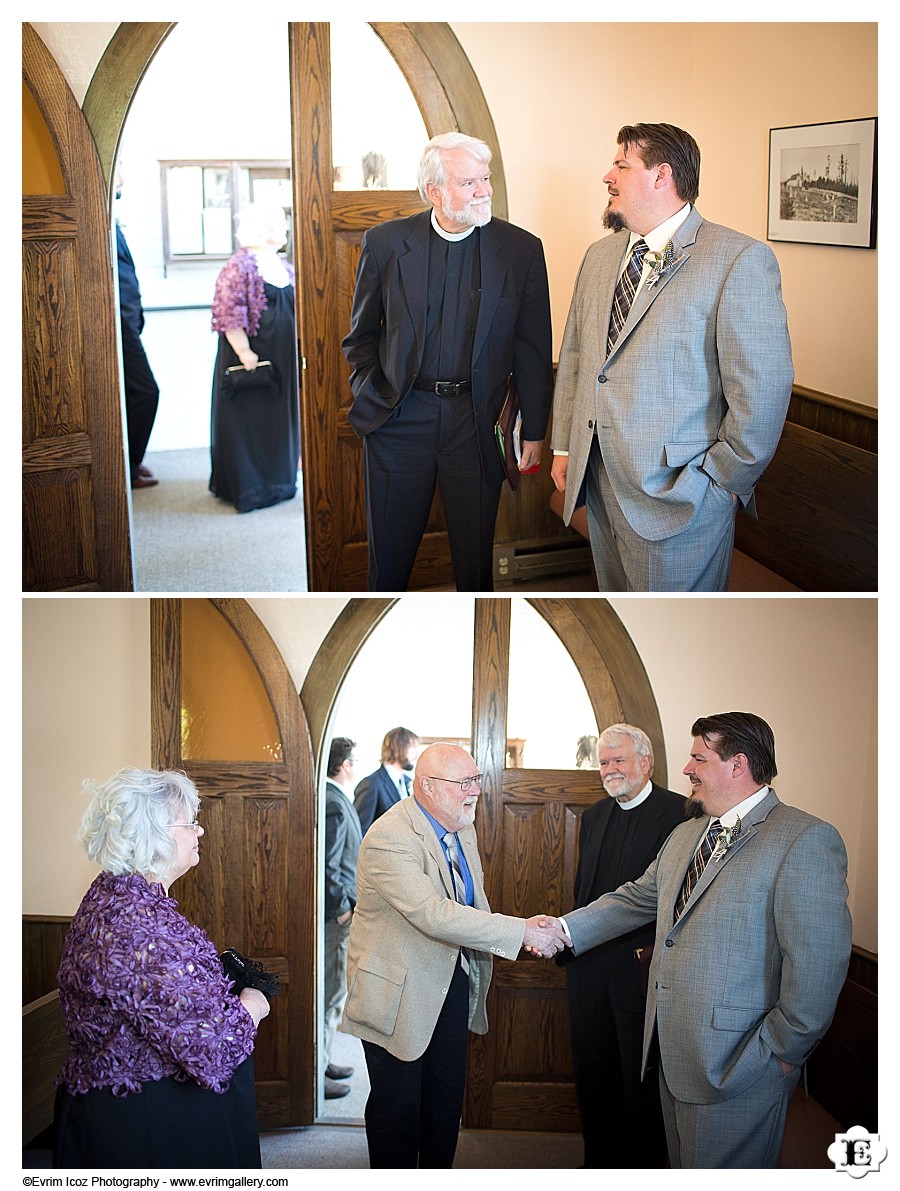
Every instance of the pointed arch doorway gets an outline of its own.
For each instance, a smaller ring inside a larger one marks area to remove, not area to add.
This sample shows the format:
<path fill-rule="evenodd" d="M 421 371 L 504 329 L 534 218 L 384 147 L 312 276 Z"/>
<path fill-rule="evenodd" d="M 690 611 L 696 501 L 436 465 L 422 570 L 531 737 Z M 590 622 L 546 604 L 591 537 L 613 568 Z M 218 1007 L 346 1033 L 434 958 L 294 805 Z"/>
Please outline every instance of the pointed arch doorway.
<path fill-rule="evenodd" d="M 523 604 L 550 628 L 576 668 L 599 728 L 624 720 L 646 729 L 654 745 L 656 781 L 666 783 L 665 749 L 659 715 L 646 672 L 628 633 L 605 599 L 474 599 L 471 689 L 471 748 L 484 777 L 476 824 L 491 909 L 522 917 L 541 912 L 557 914 L 571 908 L 581 812 L 603 794 L 596 771 L 523 767 L 507 731 L 511 668 L 523 639 L 514 640 L 513 623 Z M 468 1081 L 463 1123 L 468 1128 L 546 1131 L 578 1131 L 580 1124 L 571 1070 L 569 1033 L 564 974 L 558 966 L 524 958 L 514 963 L 496 962 L 488 1006 L 489 1034 L 470 1038 Z M 300 694 L 309 725 L 313 752 L 321 760 L 329 744 L 339 693 L 364 643 L 398 604 L 397 599 L 350 600 L 311 664 Z M 465 684 L 469 675 L 452 673 L 443 680 Z M 541 692 L 540 673 L 534 675 L 535 690 Z"/>

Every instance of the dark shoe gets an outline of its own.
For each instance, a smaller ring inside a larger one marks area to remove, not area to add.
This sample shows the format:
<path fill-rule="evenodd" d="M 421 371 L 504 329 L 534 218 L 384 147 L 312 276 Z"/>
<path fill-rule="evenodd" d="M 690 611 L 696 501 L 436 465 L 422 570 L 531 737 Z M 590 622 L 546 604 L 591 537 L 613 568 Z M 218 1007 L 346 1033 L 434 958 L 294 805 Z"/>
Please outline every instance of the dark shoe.
<path fill-rule="evenodd" d="M 327 1077 L 325 1078 L 324 1095 L 325 1100 L 340 1098 L 347 1095 L 351 1090 L 349 1084 L 339 1083 Z"/>
<path fill-rule="evenodd" d="M 326 1069 L 325 1074 L 326 1079 L 337 1080 L 342 1080 L 347 1079 L 353 1075 L 354 1068 L 329 1064 Z"/>
<path fill-rule="evenodd" d="M 150 487 L 158 484 L 159 480 L 150 470 L 143 465 L 140 465 L 137 476 L 131 480 L 131 487 L 134 489 Z"/>

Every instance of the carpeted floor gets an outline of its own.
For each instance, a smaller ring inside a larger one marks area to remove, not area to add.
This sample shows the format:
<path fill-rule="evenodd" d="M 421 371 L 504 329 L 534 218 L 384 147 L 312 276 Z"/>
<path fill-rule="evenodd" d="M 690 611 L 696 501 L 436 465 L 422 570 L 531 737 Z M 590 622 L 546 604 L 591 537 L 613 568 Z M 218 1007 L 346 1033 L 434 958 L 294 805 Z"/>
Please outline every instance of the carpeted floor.
<path fill-rule="evenodd" d="M 242 514 L 208 492 L 209 452 L 205 448 L 149 453 L 144 461 L 161 481 L 157 486 L 132 491 L 134 552 L 137 592 L 306 592 L 307 581 L 302 494 L 274 506 Z"/>
<path fill-rule="evenodd" d="M 161 480 L 156 487 L 132 491 L 136 591 L 141 592 L 305 592 L 308 586 L 302 489 L 292 501 L 240 515 L 230 505 L 216 499 L 208 490 L 209 452 L 204 448 L 149 453 L 145 461 Z M 733 593 L 795 591 L 799 590 L 745 555 L 735 552 L 729 591 Z M 517 584 L 497 585 L 497 592 L 553 591 L 596 592 L 593 573 L 556 576 Z"/>

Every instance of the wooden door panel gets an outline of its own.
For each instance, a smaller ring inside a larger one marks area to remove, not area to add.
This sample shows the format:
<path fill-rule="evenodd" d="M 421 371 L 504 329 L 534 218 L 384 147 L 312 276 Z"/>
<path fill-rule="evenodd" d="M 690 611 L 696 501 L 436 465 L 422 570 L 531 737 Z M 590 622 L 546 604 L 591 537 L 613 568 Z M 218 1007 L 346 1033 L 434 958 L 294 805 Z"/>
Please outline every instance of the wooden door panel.
<path fill-rule="evenodd" d="M 78 590 L 127 591 L 132 588 L 127 497 L 109 223 L 104 180 L 96 148 L 85 119 L 53 57 L 30 24 L 23 23 L 23 112 L 29 131 L 52 166 L 52 182 L 23 167 L 22 231 L 23 591 Z M 35 189 L 54 185 L 61 194 L 26 193 L 34 178 Z"/>

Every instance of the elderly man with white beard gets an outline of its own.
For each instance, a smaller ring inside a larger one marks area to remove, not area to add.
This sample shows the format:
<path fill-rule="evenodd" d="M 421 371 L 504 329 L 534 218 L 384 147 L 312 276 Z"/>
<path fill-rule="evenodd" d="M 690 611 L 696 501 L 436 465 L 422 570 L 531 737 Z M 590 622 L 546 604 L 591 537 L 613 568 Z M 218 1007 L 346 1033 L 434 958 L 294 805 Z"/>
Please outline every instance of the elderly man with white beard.
<path fill-rule="evenodd" d="M 426 147 L 419 168 L 419 192 L 429 211 L 369 228 L 363 237 L 349 331 L 343 342 L 354 400 L 347 416 L 364 447 L 369 590 L 406 590 L 439 482 L 457 591 L 493 591 L 493 535 L 504 471 L 493 433 L 513 371 L 521 405 L 523 446 L 519 469 L 525 473 L 539 466 L 552 393 L 552 348 L 548 279 L 541 240 L 526 231 L 491 215 L 490 148 L 483 142 L 458 132 L 435 136 Z"/>
<path fill-rule="evenodd" d="M 456 1150 L 465 1083 L 468 1031 L 484 1035 L 488 1027 L 485 1005 L 494 956 L 515 960 L 523 946 L 549 958 L 561 949 L 564 940 L 556 923 L 537 916 L 528 920 L 490 912 L 474 826 L 481 777 L 474 759 L 458 745 L 431 744 L 417 761 L 413 795 L 391 806 L 367 831 L 359 854 L 356 907 L 350 931 L 348 972 L 349 992 L 341 1029 L 362 1039 L 371 1087 L 364 1115 L 371 1168 L 450 1168 Z"/>

